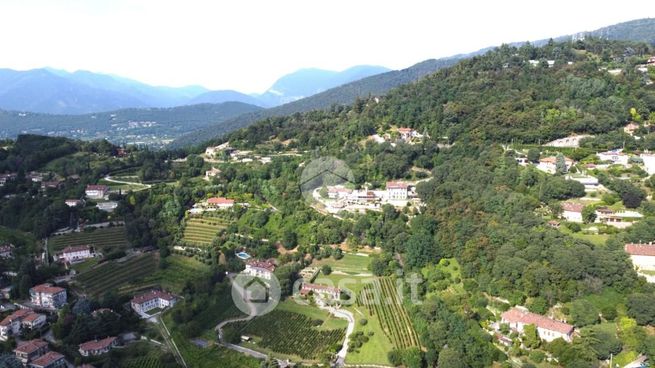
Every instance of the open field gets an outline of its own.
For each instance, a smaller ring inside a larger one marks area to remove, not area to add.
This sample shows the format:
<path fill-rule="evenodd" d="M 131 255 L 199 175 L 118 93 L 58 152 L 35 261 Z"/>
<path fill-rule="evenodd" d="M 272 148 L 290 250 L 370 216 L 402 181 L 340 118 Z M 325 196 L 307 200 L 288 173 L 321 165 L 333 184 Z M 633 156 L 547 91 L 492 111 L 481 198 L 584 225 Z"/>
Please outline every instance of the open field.
<path fill-rule="evenodd" d="M 329 264 L 333 271 L 343 272 L 344 273 L 353 275 L 365 273 L 370 273 L 368 266 L 370 262 L 370 257 L 346 253 L 341 260 L 336 260 L 331 257 L 320 260 L 316 260 L 310 265 L 319 267 L 325 264 Z"/>
<path fill-rule="evenodd" d="M 58 251 L 68 246 L 90 245 L 100 252 L 109 252 L 114 250 L 127 248 L 129 244 L 127 239 L 125 227 L 120 226 L 103 228 L 83 232 L 54 236 L 48 239 L 48 245 L 52 251 Z"/>
<path fill-rule="evenodd" d="M 84 293 L 95 296 L 100 295 L 107 291 L 115 289 L 124 292 L 128 292 L 124 288 L 147 277 L 155 272 L 157 268 L 157 262 L 155 254 L 150 253 L 136 256 L 121 262 L 115 261 L 106 262 L 81 274 L 74 279 Z"/>
<path fill-rule="evenodd" d="M 192 280 L 202 276 L 210 271 L 210 267 L 204 263 L 200 262 L 193 258 L 181 255 L 172 254 L 166 258 L 166 262 L 167 266 L 163 269 L 159 269 L 150 277 L 146 278 L 146 282 L 150 281 L 158 283 L 165 289 L 180 293 L 187 280 Z"/>
<path fill-rule="evenodd" d="M 182 240 L 189 245 L 206 247 L 211 245 L 213 240 L 219 231 L 227 227 L 227 222 L 224 220 L 219 218 L 201 217 L 194 217 L 187 220 Z"/>

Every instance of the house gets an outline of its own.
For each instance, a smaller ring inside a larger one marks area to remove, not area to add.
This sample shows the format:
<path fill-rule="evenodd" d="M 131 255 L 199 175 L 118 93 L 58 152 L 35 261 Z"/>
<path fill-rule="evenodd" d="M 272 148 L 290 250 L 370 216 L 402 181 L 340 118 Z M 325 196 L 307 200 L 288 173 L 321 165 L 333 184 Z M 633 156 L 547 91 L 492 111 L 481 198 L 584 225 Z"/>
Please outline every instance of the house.
<path fill-rule="evenodd" d="M 300 295 L 304 297 L 312 293 L 317 294 L 322 296 L 326 296 L 334 300 L 338 300 L 340 298 L 341 292 L 340 288 L 324 285 L 307 283 L 303 283 L 300 291 Z"/>
<path fill-rule="evenodd" d="M 571 180 L 576 181 L 584 185 L 585 189 L 585 191 L 595 191 L 598 189 L 599 185 L 599 181 L 597 178 L 590 176 L 572 176 L 570 175 L 566 177 L 567 180 Z"/>
<path fill-rule="evenodd" d="M 333 199 L 340 199 L 349 197 L 352 194 L 353 190 L 351 189 L 346 188 L 342 186 L 331 186 L 333 187 L 328 187 L 328 198 Z"/>
<path fill-rule="evenodd" d="M 555 220 L 550 220 L 549 222 L 548 220 L 548 225 L 553 228 L 558 229 L 560 226 L 560 222 Z"/>
<path fill-rule="evenodd" d="M 615 227 L 622 229 L 626 228 L 632 225 L 634 220 L 637 220 L 643 218 L 643 214 L 633 211 L 617 211 L 615 212 L 605 207 L 600 207 L 596 212 L 597 215 L 596 222 L 600 222 Z"/>
<path fill-rule="evenodd" d="M 65 200 L 65 202 L 66 205 L 72 208 L 77 207 L 81 207 L 84 205 L 84 201 L 79 199 L 69 199 Z"/>
<path fill-rule="evenodd" d="M 386 185 L 387 195 L 389 200 L 407 200 L 408 194 L 408 184 L 401 182 L 387 182 Z"/>
<path fill-rule="evenodd" d="M 30 289 L 30 297 L 32 303 L 43 308 L 56 309 L 63 307 L 67 301 L 67 294 L 66 289 L 59 287 L 53 286 L 47 283 L 35 286 Z"/>
<path fill-rule="evenodd" d="M 100 202 L 96 204 L 96 209 L 97 207 L 100 211 L 109 212 L 113 212 L 118 206 L 118 202 L 114 201 L 107 201 L 105 202 Z"/>
<path fill-rule="evenodd" d="M 63 184 L 63 182 L 59 180 L 53 180 L 49 181 L 42 181 L 41 184 L 41 190 L 53 189 L 57 190 L 61 188 Z"/>
<path fill-rule="evenodd" d="M 17 174 L 15 173 L 10 173 L 6 174 L 0 174 L 0 186 L 4 186 L 8 181 L 12 181 L 16 180 L 17 176 Z"/>
<path fill-rule="evenodd" d="M 270 260 L 256 260 L 252 259 L 247 261 L 243 273 L 250 276 L 260 278 L 267 280 L 271 279 L 276 267 L 274 263 Z"/>
<path fill-rule="evenodd" d="M 594 137 L 591 135 L 572 135 L 570 136 L 554 140 L 545 144 L 545 146 L 554 147 L 572 148 L 576 148 L 580 146 L 580 141 L 585 138 Z"/>
<path fill-rule="evenodd" d="M 522 333 L 526 325 L 534 325 L 537 329 L 539 338 L 545 341 L 550 342 L 561 337 L 564 341 L 571 342 L 573 337 L 574 327 L 572 325 L 530 312 L 526 309 L 521 307 L 515 307 L 501 314 L 501 323 L 505 323 L 509 325 L 510 329 Z"/>
<path fill-rule="evenodd" d="M 26 175 L 26 179 L 30 181 L 35 183 L 43 181 L 45 174 L 33 171 L 27 174 Z"/>
<path fill-rule="evenodd" d="M 48 345 L 45 341 L 38 339 L 33 339 L 19 344 L 14 350 L 15 355 L 18 360 L 25 365 L 31 362 L 37 358 L 45 354 L 48 350 Z"/>
<path fill-rule="evenodd" d="M 538 164 L 537 164 L 536 168 L 547 173 L 554 174 L 557 170 L 557 157 L 553 156 L 549 157 L 545 157 L 540 159 Z M 565 164 L 567 172 L 573 164 L 573 160 L 569 158 L 565 157 Z"/>
<path fill-rule="evenodd" d="M 158 290 L 153 290 L 135 297 L 131 300 L 131 307 L 138 313 L 142 314 L 156 308 L 162 309 L 174 306 L 177 301 L 177 297 L 174 295 L 164 291 Z"/>
<path fill-rule="evenodd" d="M 566 220 L 570 222 L 583 223 L 582 215 L 582 211 L 585 205 L 579 203 L 569 202 L 565 202 L 561 204 L 562 212 L 562 217 L 566 219 Z"/>
<path fill-rule="evenodd" d="M 223 209 L 227 209 L 233 207 L 235 202 L 233 199 L 229 199 L 222 197 L 214 197 L 207 199 L 206 203 L 208 207 L 212 208 Z"/>
<path fill-rule="evenodd" d="M 79 351 L 82 356 L 95 356 L 103 354 L 109 352 L 111 348 L 118 345 L 118 341 L 117 337 L 108 337 L 100 340 L 96 340 L 88 341 L 79 345 Z"/>
<path fill-rule="evenodd" d="M 27 308 L 25 309 L 19 309 L 3 319 L 0 323 L 0 341 L 6 341 L 11 336 L 19 335 L 24 328 L 30 330 L 39 328 L 46 323 L 46 316 L 35 312 L 31 309 Z"/>
<path fill-rule="evenodd" d="M 622 151 L 622 149 L 613 150 L 604 152 L 597 153 L 597 157 L 604 162 L 611 162 L 612 164 L 616 164 L 626 166 L 628 166 L 629 156 Z"/>
<path fill-rule="evenodd" d="M 206 157 L 212 158 L 218 153 L 219 153 L 224 150 L 228 150 L 230 149 L 229 145 L 229 141 L 220 145 L 212 147 L 208 147 L 206 148 L 205 153 Z"/>
<path fill-rule="evenodd" d="M 351 193 L 349 200 L 352 204 L 356 204 L 365 205 L 371 202 L 374 202 L 378 200 L 374 192 L 367 189 L 362 189 L 360 190 L 356 190 Z"/>
<path fill-rule="evenodd" d="M 406 142 L 410 141 L 413 138 L 420 138 L 423 136 L 420 134 L 415 130 L 411 128 L 406 128 L 402 127 L 397 129 L 401 139 L 402 140 Z"/>
<path fill-rule="evenodd" d="M 221 170 L 214 167 L 212 167 L 211 170 L 209 170 L 205 171 L 205 180 L 210 181 L 212 177 L 213 178 L 216 177 L 221 174 Z"/>
<path fill-rule="evenodd" d="M 106 196 L 109 191 L 109 187 L 105 185 L 87 185 L 86 190 L 85 188 L 85 193 L 88 198 L 95 199 L 102 199 Z"/>
<path fill-rule="evenodd" d="M 14 245 L 9 243 L 5 243 L 7 244 L 0 245 L 0 258 L 6 259 L 14 257 L 13 256 L 13 251 Z"/>
<path fill-rule="evenodd" d="M 68 366 L 66 361 L 64 355 L 53 351 L 49 351 L 43 355 L 33 360 L 29 365 L 30 368 L 63 368 Z"/>
<path fill-rule="evenodd" d="M 56 253 L 54 257 L 55 261 L 59 261 L 65 263 L 73 263 L 80 262 L 86 259 L 94 257 L 90 246 L 86 245 L 81 246 L 71 246 L 64 248 L 61 252 Z"/>
<path fill-rule="evenodd" d="M 652 241 L 648 243 L 629 243 L 625 244 L 624 248 L 625 252 L 629 255 L 635 269 L 642 270 L 655 270 L 655 245 Z"/>
<path fill-rule="evenodd" d="M 633 123 L 635 122 L 630 122 L 630 123 L 626 125 L 623 129 L 624 132 L 632 136 L 634 135 L 635 131 L 636 131 L 640 128 L 639 124 Z"/>

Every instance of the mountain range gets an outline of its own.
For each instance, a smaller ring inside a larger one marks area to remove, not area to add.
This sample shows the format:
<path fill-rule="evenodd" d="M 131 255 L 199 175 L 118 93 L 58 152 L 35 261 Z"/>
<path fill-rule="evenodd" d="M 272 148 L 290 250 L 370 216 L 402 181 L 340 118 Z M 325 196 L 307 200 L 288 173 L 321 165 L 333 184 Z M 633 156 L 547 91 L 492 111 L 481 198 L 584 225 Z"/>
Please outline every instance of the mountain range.
<path fill-rule="evenodd" d="M 39 112 L 53 112 L 74 111 L 65 116 L 6 112 L 0 115 L 0 134 L 11 137 L 22 132 L 47 132 L 58 135 L 77 136 L 69 131 L 81 130 L 94 131 L 93 137 L 104 137 L 117 142 L 126 142 L 115 138 L 116 133 L 105 125 L 98 126 L 97 114 L 75 115 L 85 111 L 118 109 L 139 102 L 135 107 L 169 106 L 202 103 L 221 103 L 234 101 L 249 105 L 242 105 L 217 119 L 217 110 L 231 105 L 223 105 L 208 109 L 206 105 L 189 106 L 184 109 L 124 109 L 119 112 L 125 121 L 140 119 L 156 121 L 160 129 L 166 124 L 166 140 L 176 138 L 169 147 L 177 148 L 201 143 L 263 119 L 320 109 L 326 109 L 336 104 L 350 104 L 359 96 L 380 96 L 398 86 L 414 82 L 442 68 L 451 66 L 462 60 L 486 53 L 494 47 L 490 47 L 470 53 L 423 61 L 403 70 L 387 71 L 382 67 L 368 66 L 354 67 L 341 72 L 333 72 L 317 69 L 303 69 L 281 78 L 264 93 L 252 96 L 234 91 L 208 91 L 200 87 L 171 88 L 150 86 L 122 78 L 85 72 L 70 73 L 49 69 L 40 69 L 27 72 L 0 70 L 0 109 Z M 558 41 L 590 37 L 645 42 L 655 45 L 655 19 L 640 19 L 606 27 L 593 31 L 558 37 Z M 37 87 L 43 79 L 59 93 L 50 93 L 48 87 Z M 185 123 L 181 110 L 194 116 L 193 122 Z M 159 134 L 161 130 L 146 130 L 142 133 Z M 548 40 L 532 41 L 536 45 L 545 44 Z M 240 109 L 245 111 L 241 114 L 230 114 Z M 81 89 L 87 92 L 80 95 L 75 94 Z M 171 114 L 175 118 L 166 118 L 165 114 Z M 9 92 L 24 91 L 23 95 Z M 108 106 L 106 99 L 114 105 Z M 521 45 L 522 41 L 511 45 Z M 130 93 L 119 93 L 126 90 Z"/>
<path fill-rule="evenodd" d="M 49 68 L 20 71 L 8 69 L 0 69 L 0 109 L 55 114 L 82 114 L 115 110 L 124 108 L 169 107 L 206 103 L 240 102 L 263 107 L 271 107 L 306 97 L 333 87 L 372 75 L 387 71 L 385 67 L 360 65 L 340 72 L 317 69 L 302 69 L 284 76 L 277 80 L 268 90 L 261 94 L 251 95 L 231 90 L 211 91 L 199 86 L 193 86 L 177 88 L 169 87 L 157 87 L 122 77 L 85 71 L 70 72 Z"/>

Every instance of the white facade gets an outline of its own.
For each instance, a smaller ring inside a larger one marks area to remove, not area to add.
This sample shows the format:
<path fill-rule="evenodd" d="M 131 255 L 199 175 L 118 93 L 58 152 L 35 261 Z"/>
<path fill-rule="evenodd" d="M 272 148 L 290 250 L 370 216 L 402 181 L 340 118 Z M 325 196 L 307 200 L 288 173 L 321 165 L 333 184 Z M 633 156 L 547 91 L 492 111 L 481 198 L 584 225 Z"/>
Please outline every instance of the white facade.
<path fill-rule="evenodd" d="M 562 213 L 562 217 L 568 221 L 571 222 L 582 223 L 583 221 L 581 212 L 571 211 L 564 210 Z"/>
<path fill-rule="evenodd" d="M 394 182 L 388 182 L 386 186 L 387 196 L 388 200 L 407 200 L 408 196 L 408 186 L 406 183 Z"/>
<path fill-rule="evenodd" d="M 159 291 L 154 291 L 136 297 L 131 301 L 131 305 L 132 309 L 139 313 L 145 313 L 153 309 L 157 308 L 164 309 L 169 307 L 173 307 L 177 303 L 177 298 L 171 294 Z"/>
<path fill-rule="evenodd" d="M 106 194 L 108 193 L 109 189 L 107 186 L 103 185 L 88 185 L 85 191 L 86 196 L 91 199 L 103 199 Z"/>
<path fill-rule="evenodd" d="M 90 247 L 86 246 L 81 247 L 69 247 L 56 254 L 54 258 L 58 261 L 62 261 L 68 263 L 73 263 L 82 261 L 86 259 L 91 258 L 94 256 L 91 252 Z"/>
<path fill-rule="evenodd" d="M 38 285 L 30 289 L 30 298 L 32 303 L 43 308 L 52 308 L 57 309 L 63 307 L 67 301 L 67 296 L 66 289 L 52 286 L 49 284 L 41 284 L 43 285 Z"/>
<path fill-rule="evenodd" d="M 615 151 L 610 151 L 597 153 L 597 157 L 602 161 L 609 161 L 615 164 L 626 166 L 628 165 L 629 156 L 620 150 L 613 150 Z"/>
<path fill-rule="evenodd" d="M 260 267 L 252 266 L 248 264 L 246 264 L 246 266 L 243 272 L 245 274 L 254 277 L 261 278 L 266 280 L 270 280 L 272 277 L 273 272 L 268 269 Z"/>
<path fill-rule="evenodd" d="M 646 172 L 650 175 L 651 175 L 655 174 L 655 154 L 641 154 L 640 157 L 643 161 L 644 167 Z"/>

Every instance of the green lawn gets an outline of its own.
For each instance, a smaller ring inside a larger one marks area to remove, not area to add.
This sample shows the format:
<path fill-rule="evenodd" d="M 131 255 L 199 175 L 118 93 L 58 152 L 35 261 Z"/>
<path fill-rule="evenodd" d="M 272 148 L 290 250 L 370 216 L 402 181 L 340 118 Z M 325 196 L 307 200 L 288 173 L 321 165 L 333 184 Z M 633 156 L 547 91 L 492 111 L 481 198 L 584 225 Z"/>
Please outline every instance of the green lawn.
<path fill-rule="evenodd" d="M 366 334 L 372 331 L 374 336 L 370 336 L 370 340 L 363 345 L 358 351 L 347 353 L 346 360 L 346 364 L 371 364 L 390 365 L 387 355 L 394 347 L 390 340 L 386 337 L 378 319 L 374 316 L 370 316 L 364 308 L 354 306 L 347 309 L 352 312 L 357 322 L 354 332 L 362 331 Z M 359 322 L 362 318 L 366 318 L 368 322 L 364 327 Z"/>
<path fill-rule="evenodd" d="M 339 260 L 335 260 L 332 257 L 320 260 L 315 260 L 312 264 L 312 266 L 322 266 L 327 264 L 331 267 L 333 271 L 338 271 L 352 275 L 364 273 L 369 274 L 368 266 L 370 262 L 370 258 L 367 256 L 361 256 L 353 254 L 344 254 L 343 258 Z"/>

